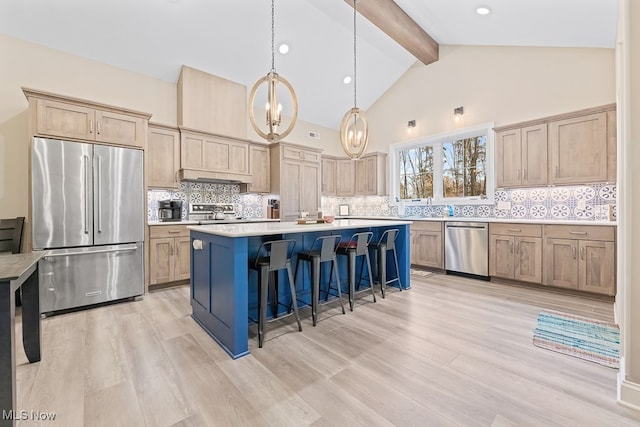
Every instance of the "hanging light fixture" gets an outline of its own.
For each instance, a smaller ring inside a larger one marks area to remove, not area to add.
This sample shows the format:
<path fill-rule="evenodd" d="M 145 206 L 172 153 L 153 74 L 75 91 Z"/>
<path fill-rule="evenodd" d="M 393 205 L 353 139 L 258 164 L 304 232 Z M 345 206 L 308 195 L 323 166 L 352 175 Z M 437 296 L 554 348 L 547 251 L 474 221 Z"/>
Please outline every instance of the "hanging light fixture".
<path fill-rule="evenodd" d="M 353 159 L 357 159 L 361 157 L 367 147 L 368 141 L 368 123 L 365 113 L 357 107 L 357 91 L 356 84 L 357 54 L 356 31 L 356 4 L 357 0 L 353 0 L 354 16 L 353 14 L 354 41 L 353 45 L 354 51 L 354 70 L 353 77 L 354 99 L 354 107 L 345 114 L 342 120 L 340 128 L 340 138 L 343 149 L 348 156 Z"/>
<path fill-rule="evenodd" d="M 253 128 L 261 137 L 269 141 L 275 142 L 280 140 L 287 136 L 293 130 L 297 118 L 298 108 L 296 95 L 294 90 L 290 83 L 283 77 L 277 74 L 275 68 L 275 34 L 274 25 L 275 9 L 274 0 L 272 0 L 271 11 L 271 69 L 266 76 L 258 80 L 254 85 L 251 91 L 248 105 L 250 121 Z M 282 84 L 288 91 L 292 101 L 293 110 L 289 126 L 283 131 L 279 133 L 279 128 L 281 124 L 282 112 L 282 104 L 278 102 L 278 84 Z M 265 106 L 266 112 L 266 132 L 261 129 L 258 125 L 255 118 L 254 107 L 255 100 L 258 89 L 264 83 L 266 83 L 267 89 L 267 101 Z"/>

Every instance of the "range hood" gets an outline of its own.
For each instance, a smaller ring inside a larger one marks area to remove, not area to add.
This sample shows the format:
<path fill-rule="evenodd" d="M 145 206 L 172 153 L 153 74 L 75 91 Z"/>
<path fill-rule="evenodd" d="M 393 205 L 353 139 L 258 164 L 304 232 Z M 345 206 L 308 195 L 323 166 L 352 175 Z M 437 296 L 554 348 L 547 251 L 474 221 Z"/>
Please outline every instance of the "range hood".
<path fill-rule="evenodd" d="M 230 172 L 226 171 L 222 172 L 206 170 L 192 169 L 180 169 L 180 177 L 182 181 L 206 182 L 213 183 L 242 184 L 252 184 L 252 176 L 248 174 Z"/>

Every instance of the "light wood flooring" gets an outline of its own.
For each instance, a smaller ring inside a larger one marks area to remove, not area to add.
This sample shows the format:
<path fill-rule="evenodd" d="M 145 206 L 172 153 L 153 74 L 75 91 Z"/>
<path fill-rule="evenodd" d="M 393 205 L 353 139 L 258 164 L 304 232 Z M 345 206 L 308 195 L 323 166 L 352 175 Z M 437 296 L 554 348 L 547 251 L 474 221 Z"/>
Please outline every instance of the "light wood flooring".
<path fill-rule="evenodd" d="M 545 307 L 612 321 L 612 303 L 512 286 L 438 274 L 428 277 L 412 276 L 412 289 L 401 293 L 394 289 L 374 305 L 368 293 L 359 294 L 354 311 L 342 316 L 335 302 L 323 308 L 317 328 L 311 326 L 310 309 L 302 309 L 303 331 L 298 333 L 291 317 L 268 324 L 265 346 L 257 349 L 254 325 L 250 331 L 250 355 L 233 361 L 190 317 L 189 286 L 163 290 L 146 295 L 142 301 L 124 303 L 47 318 L 42 321 L 42 362 L 29 365 L 18 344 L 18 409 L 56 412 L 55 422 L 20 421 L 17 425 L 72 426 L 411 426 L 640 426 L 640 414 L 615 403 L 617 370 L 532 346 L 532 334 L 539 311 Z"/>

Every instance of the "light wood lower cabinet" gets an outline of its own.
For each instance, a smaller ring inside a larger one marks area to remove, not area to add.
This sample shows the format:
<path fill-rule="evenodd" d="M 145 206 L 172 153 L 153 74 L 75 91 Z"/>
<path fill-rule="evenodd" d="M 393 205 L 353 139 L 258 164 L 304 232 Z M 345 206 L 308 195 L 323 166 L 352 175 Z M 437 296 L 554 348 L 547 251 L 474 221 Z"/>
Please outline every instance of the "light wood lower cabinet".
<path fill-rule="evenodd" d="M 443 246 L 443 222 L 428 222 L 424 221 L 422 222 L 414 221 L 410 227 L 411 247 L 411 254 L 410 261 L 412 265 L 442 269 L 444 268 Z"/>
<path fill-rule="evenodd" d="M 545 229 L 545 285 L 561 287 L 607 295 L 615 295 L 615 227 L 597 226 L 564 226 L 547 225 Z"/>
<path fill-rule="evenodd" d="M 150 285 L 154 285 L 164 283 L 183 280 L 188 280 L 190 277 L 190 239 L 188 229 L 183 225 L 159 225 L 150 227 L 149 252 L 149 259 Z"/>
<path fill-rule="evenodd" d="M 542 283 L 542 226 L 535 224 L 501 224 L 491 223 L 489 230 L 490 235 L 489 260 L 489 276 L 536 283 Z"/>

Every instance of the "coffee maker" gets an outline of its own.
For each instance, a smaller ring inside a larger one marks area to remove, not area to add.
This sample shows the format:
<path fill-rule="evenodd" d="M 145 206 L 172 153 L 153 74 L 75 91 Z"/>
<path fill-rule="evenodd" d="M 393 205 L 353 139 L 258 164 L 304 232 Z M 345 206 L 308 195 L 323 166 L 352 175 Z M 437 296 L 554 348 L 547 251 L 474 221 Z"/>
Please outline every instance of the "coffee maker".
<path fill-rule="evenodd" d="M 279 210 L 279 200 L 277 199 L 268 199 L 267 208 L 267 218 L 272 219 L 277 219 L 280 217 Z"/>
<path fill-rule="evenodd" d="M 158 217 L 159 221 L 165 222 L 170 221 L 180 221 L 181 219 L 182 201 L 176 200 L 162 200 L 158 202 Z"/>

